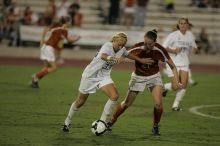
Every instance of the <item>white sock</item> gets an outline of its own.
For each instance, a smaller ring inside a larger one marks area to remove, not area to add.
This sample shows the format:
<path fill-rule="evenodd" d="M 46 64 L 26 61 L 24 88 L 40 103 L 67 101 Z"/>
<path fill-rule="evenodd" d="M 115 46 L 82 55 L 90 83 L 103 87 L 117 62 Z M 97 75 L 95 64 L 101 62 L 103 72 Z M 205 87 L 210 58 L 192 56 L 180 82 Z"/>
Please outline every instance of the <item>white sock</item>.
<path fill-rule="evenodd" d="M 188 80 L 189 84 L 193 84 L 195 82 L 192 78 L 191 70 L 190 69 L 188 73 L 189 75 L 189 79 Z"/>
<path fill-rule="evenodd" d="M 180 102 L 183 98 L 184 94 L 185 96 L 186 89 L 179 89 L 181 90 L 177 91 L 175 100 L 173 104 L 172 108 L 177 107 L 179 107 Z"/>
<path fill-rule="evenodd" d="M 172 86 L 171 83 L 168 83 L 164 84 L 165 91 L 166 90 L 172 90 Z"/>
<path fill-rule="evenodd" d="M 78 110 L 78 108 L 76 108 L 75 103 L 75 102 L 71 105 L 68 115 L 65 120 L 65 125 L 67 125 L 68 126 L 71 122 L 73 116 Z"/>
<path fill-rule="evenodd" d="M 105 105 L 105 106 L 100 119 L 101 120 L 105 122 L 107 122 L 108 119 L 111 113 L 115 108 L 116 104 L 117 106 L 117 101 L 112 101 L 114 100 L 109 99 Z"/>

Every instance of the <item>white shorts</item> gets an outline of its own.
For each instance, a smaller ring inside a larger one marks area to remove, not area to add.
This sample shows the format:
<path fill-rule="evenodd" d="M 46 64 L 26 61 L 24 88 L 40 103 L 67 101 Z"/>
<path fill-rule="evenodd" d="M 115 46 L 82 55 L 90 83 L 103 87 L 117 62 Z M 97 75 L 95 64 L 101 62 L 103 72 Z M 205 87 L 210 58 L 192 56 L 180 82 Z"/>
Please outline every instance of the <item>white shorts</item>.
<path fill-rule="evenodd" d="M 80 84 L 79 91 L 84 94 L 88 94 L 95 93 L 97 89 L 98 89 L 108 84 L 114 83 L 112 79 L 110 78 L 112 77 L 98 78 L 90 78 L 82 77 L 81 80 Z"/>
<path fill-rule="evenodd" d="M 132 73 L 131 78 L 131 80 L 129 82 L 129 90 L 136 91 L 142 91 L 140 92 L 144 91 L 144 90 L 146 86 L 149 90 L 150 87 L 156 86 L 154 85 L 159 85 L 163 86 L 163 84 L 160 73 L 157 73 L 153 75 L 149 76 L 139 76 L 134 73 Z"/>
<path fill-rule="evenodd" d="M 45 44 L 41 47 L 41 51 L 40 58 L 42 60 L 46 60 L 50 62 L 54 62 L 56 59 L 53 47 L 52 47 L 48 45 L 45 45 Z"/>
<path fill-rule="evenodd" d="M 169 65 L 166 64 L 166 66 L 165 73 L 166 73 L 168 77 L 173 77 L 174 75 L 172 71 L 169 66 Z M 188 72 L 189 70 L 189 65 L 185 65 L 187 66 L 176 66 L 178 72 L 181 70 Z"/>

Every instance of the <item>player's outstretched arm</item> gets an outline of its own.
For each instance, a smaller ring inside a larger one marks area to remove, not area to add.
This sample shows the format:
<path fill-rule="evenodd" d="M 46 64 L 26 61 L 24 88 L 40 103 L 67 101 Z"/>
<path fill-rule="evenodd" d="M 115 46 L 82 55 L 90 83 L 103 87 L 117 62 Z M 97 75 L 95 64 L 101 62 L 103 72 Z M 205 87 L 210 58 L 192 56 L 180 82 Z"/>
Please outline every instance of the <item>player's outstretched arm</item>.
<path fill-rule="evenodd" d="M 105 61 L 112 61 L 116 63 L 120 63 L 124 61 L 123 57 L 119 58 L 118 58 L 111 56 L 108 55 L 104 53 L 101 54 L 101 59 Z"/>
<path fill-rule="evenodd" d="M 77 41 L 82 37 L 79 36 L 68 36 L 67 39 L 69 42 L 73 43 Z"/>
<path fill-rule="evenodd" d="M 150 65 L 155 62 L 150 58 L 140 58 L 136 56 L 131 53 L 129 53 L 127 57 L 126 55 L 126 57 L 132 60 L 134 60 L 139 62 L 143 64 L 148 64 Z"/>

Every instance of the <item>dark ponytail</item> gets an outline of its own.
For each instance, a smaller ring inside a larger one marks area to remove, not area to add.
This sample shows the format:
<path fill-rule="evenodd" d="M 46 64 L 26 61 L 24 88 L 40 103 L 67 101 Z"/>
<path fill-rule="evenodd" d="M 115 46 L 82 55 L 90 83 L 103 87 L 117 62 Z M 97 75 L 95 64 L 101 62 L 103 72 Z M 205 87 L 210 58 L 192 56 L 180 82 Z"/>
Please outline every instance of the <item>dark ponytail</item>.
<path fill-rule="evenodd" d="M 59 23 L 61 24 L 61 25 L 66 23 L 66 22 L 70 21 L 70 17 L 68 16 L 62 16 L 60 19 Z"/>
<path fill-rule="evenodd" d="M 157 38 L 157 30 L 153 29 L 154 30 L 148 31 L 145 35 L 145 37 L 147 37 L 155 41 L 153 42 L 156 42 Z"/>

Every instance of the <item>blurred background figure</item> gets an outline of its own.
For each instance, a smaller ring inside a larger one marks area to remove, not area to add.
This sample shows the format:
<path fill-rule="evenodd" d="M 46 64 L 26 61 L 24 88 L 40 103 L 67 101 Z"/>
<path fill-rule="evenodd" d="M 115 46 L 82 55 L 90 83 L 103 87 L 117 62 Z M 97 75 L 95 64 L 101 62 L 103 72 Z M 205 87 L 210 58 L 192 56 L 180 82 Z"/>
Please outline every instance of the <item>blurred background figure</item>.
<path fill-rule="evenodd" d="M 20 38 L 19 33 L 19 22 L 20 14 L 20 10 L 16 5 L 16 3 L 11 3 L 11 5 L 7 7 L 6 13 L 5 16 L 5 22 L 3 22 L 4 26 L 3 31 L 5 36 L 9 39 L 9 44 L 7 45 L 12 46 L 19 46 L 19 42 Z"/>
<path fill-rule="evenodd" d="M 109 0 L 110 4 L 109 8 L 108 23 L 111 24 L 116 24 L 118 22 L 119 14 L 120 0 Z"/>
<path fill-rule="evenodd" d="M 54 0 L 48 0 L 48 5 L 47 3 L 46 9 L 44 15 L 44 20 L 46 25 L 51 25 L 54 19 L 55 19 L 57 9 L 56 11 L 56 5 Z"/>
<path fill-rule="evenodd" d="M 195 6 L 199 8 L 206 8 L 208 3 L 208 0 L 191 0 L 191 4 L 188 5 L 193 6 Z"/>
<path fill-rule="evenodd" d="M 172 12 L 174 9 L 174 0 L 164 0 L 165 8 L 166 11 L 168 12 Z"/>
<path fill-rule="evenodd" d="M 135 9 L 134 11 L 135 0 L 123 0 L 122 3 L 123 7 L 122 5 L 123 11 L 123 20 L 122 20 L 124 25 L 128 27 L 126 28 L 130 28 L 131 25 L 133 25 L 134 15 Z"/>
<path fill-rule="evenodd" d="M 81 12 L 80 11 L 80 4 L 75 2 L 73 3 L 69 6 L 68 12 L 72 20 L 72 26 L 79 27 L 81 27 L 83 16 Z"/>
<path fill-rule="evenodd" d="M 59 18 L 63 16 L 68 16 L 68 9 L 70 4 L 69 3 L 67 0 L 60 0 L 62 1 L 58 3 L 57 6 L 57 11 L 56 16 Z"/>
<path fill-rule="evenodd" d="M 24 11 L 23 14 L 22 23 L 25 25 L 32 25 L 37 24 L 37 23 L 39 19 L 39 17 L 37 13 L 33 12 L 32 8 L 30 7 L 32 6 L 26 6 Z"/>
<path fill-rule="evenodd" d="M 202 27 L 197 40 L 198 46 L 200 52 L 204 52 L 205 54 L 209 54 L 210 52 L 210 44 L 207 32 L 205 27 Z"/>
<path fill-rule="evenodd" d="M 145 26 L 146 12 L 148 1 L 149 0 L 136 0 L 135 10 L 134 21 L 134 25 L 136 26 L 143 27 Z"/>

